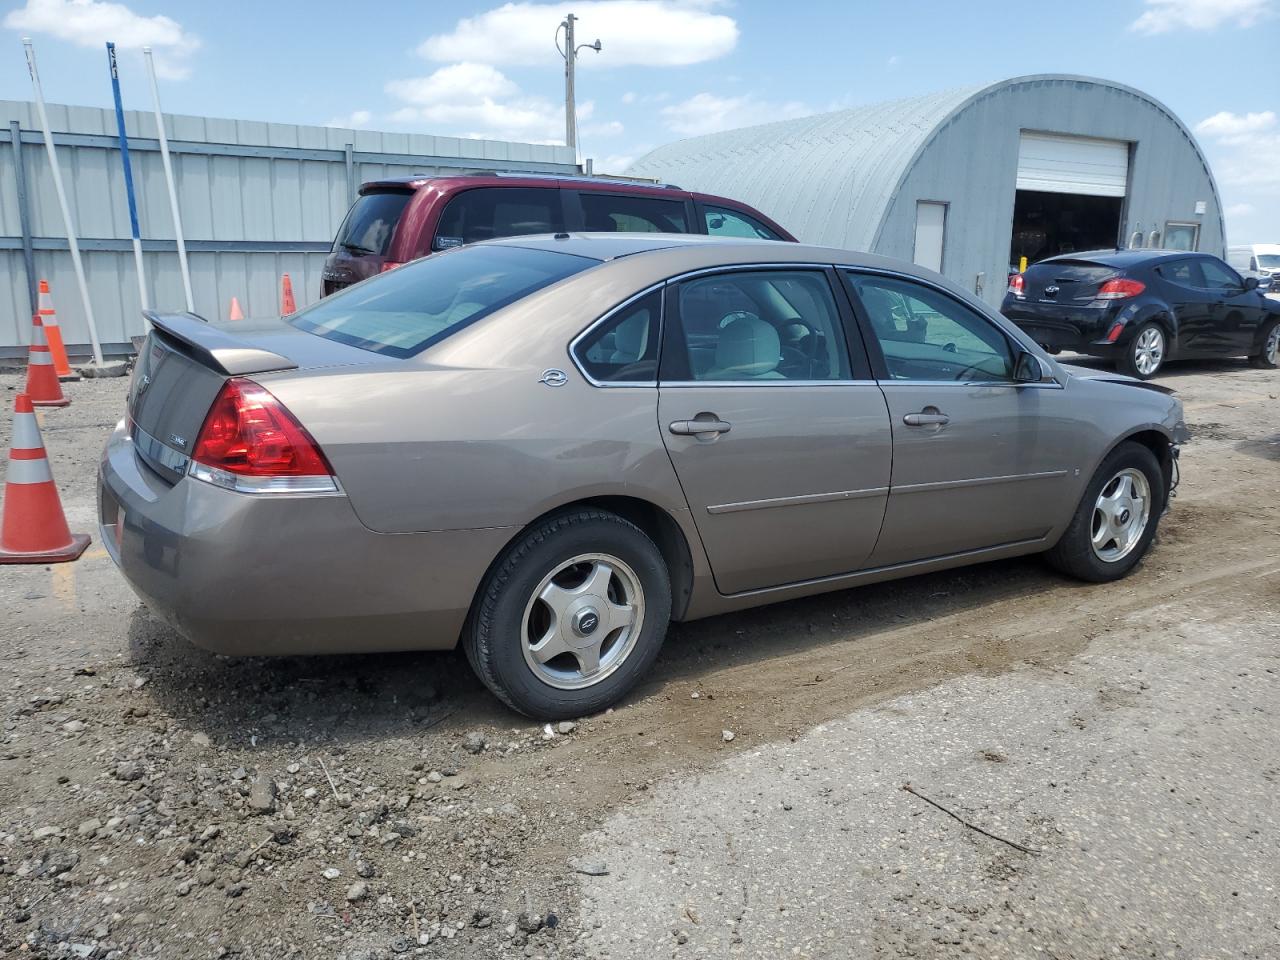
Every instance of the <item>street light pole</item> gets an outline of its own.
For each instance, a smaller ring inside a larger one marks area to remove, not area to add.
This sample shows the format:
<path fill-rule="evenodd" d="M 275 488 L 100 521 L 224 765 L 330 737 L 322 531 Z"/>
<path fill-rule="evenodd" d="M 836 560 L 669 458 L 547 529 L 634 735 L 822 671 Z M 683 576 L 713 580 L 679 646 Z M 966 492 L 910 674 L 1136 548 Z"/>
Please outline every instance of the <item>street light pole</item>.
<path fill-rule="evenodd" d="M 557 49 L 561 54 L 565 62 L 565 107 L 566 145 L 574 149 L 576 157 L 577 143 L 575 89 L 575 68 L 578 51 L 584 47 L 600 52 L 602 45 L 599 39 L 590 44 L 576 45 L 574 24 L 578 18 L 573 14 L 568 14 L 566 18 L 559 26 L 556 33 Z M 559 30 L 565 30 L 565 48 L 560 50 L 559 41 Z"/>
<path fill-rule="evenodd" d="M 568 14 L 563 24 L 566 34 L 565 77 L 565 101 L 566 145 L 576 150 L 575 63 L 576 59 L 574 23 L 577 18 L 572 14 Z"/>

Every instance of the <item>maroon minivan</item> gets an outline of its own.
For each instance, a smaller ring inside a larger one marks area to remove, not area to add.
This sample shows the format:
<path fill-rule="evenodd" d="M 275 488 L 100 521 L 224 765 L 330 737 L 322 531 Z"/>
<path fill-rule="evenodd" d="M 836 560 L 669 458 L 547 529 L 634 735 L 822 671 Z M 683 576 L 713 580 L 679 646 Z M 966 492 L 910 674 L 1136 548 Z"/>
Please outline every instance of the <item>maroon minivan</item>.
<path fill-rule="evenodd" d="M 471 242 L 499 237 L 567 231 L 693 233 L 796 242 L 792 235 L 757 210 L 734 200 L 680 190 L 673 186 L 594 177 L 489 173 L 464 175 L 390 179 L 366 182 L 342 224 L 322 273 L 323 296 L 385 270 L 436 251 Z"/>

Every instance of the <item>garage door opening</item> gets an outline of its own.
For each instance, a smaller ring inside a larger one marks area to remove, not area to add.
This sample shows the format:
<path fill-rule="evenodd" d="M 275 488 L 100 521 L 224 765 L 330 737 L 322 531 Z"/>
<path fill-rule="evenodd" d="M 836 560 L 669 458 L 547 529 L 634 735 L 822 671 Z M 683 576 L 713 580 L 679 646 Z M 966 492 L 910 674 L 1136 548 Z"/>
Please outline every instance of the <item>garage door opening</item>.
<path fill-rule="evenodd" d="M 1021 256 L 1026 257 L 1029 264 L 1060 254 L 1084 250 L 1114 248 L 1118 242 L 1124 197 L 1085 196 L 1018 189 L 1016 193 L 1010 261 L 1011 271 L 1017 271 Z"/>
<path fill-rule="evenodd" d="M 1011 270 L 1016 270 L 1023 256 L 1030 264 L 1054 255 L 1092 249 L 1113 248 L 1119 243 L 1121 216 L 1127 190 L 1130 146 L 1127 142 L 1048 133 L 1022 131 L 1020 135 L 1015 203 L 1010 255 Z"/>

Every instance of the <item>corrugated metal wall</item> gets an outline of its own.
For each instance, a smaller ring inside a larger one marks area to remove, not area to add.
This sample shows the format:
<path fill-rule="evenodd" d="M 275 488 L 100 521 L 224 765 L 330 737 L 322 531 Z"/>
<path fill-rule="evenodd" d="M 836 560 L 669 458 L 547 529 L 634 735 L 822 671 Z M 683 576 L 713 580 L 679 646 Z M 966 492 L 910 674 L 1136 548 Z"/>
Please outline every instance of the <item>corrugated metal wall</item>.
<path fill-rule="evenodd" d="M 1014 207 L 1020 131 L 1028 130 L 1132 142 L 1128 187 L 1121 227 L 1123 238 L 1137 231 L 1164 230 L 1167 220 L 1199 223 L 1199 250 L 1221 256 L 1225 253 L 1225 236 L 1218 192 L 1210 170 L 1193 137 L 1177 117 L 1145 94 L 1110 82 L 1070 77 L 1033 77 L 995 84 L 958 112 L 928 142 L 895 191 L 872 250 L 888 256 L 910 259 L 913 253 L 917 200 L 948 202 L 942 273 L 971 290 L 976 290 L 980 273 L 983 299 L 998 307 L 1005 293 Z M 1195 213 L 1198 202 L 1204 203 L 1204 213 Z"/>
<path fill-rule="evenodd" d="M 237 296 L 248 316 L 275 314 L 281 273 L 290 273 L 300 307 L 318 297 L 321 263 L 360 182 L 380 177 L 443 173 L 479 169 L 570 173 L 575 171 L 573 152 L 565 147 L 170 115 L 166 118 L 197 312 L 209 317 L 225 316 L 231 296 Z M 48 109 L 64 183 L 80 243 L 100 339 L 118 353 L 143 329 L 131 244 L 128 211 L 113 111 L 50 104 Z M 29 338 L 31 309 L 24 260 L 20 200 L 25 198 L 36 277 L 50 280 L 64 338 L 71 344 L 87 344 L 89 338 L 36 112 L 32 103 L 0 101 L 0 357 L 20 355 Z M 158 308 L 186 309 L 154 117 L 151 113 L 125 112 L 151 302 Z M 17 162 L 19 150 L 26 193 L 20 199 Z"/>

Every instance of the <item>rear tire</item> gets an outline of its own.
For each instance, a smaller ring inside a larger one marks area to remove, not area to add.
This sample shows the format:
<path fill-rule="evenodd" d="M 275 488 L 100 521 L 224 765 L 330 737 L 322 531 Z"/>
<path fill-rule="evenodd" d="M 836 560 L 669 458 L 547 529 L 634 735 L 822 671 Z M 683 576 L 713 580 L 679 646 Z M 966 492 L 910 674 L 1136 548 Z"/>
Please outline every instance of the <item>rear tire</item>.
<path fill-rule="evenodd" d="M 642 530 L 615 514 L 595 509 L 582 509 L 551 516 L 530 528 L 505 551 L 485 577 L 463 637 L 464 650 L 476 674 L 495 695 L 514 710 L 536 719 L 555 720 L 579 717 L 605 709 L 627 693 L 652 664 L 663 642 L 670 619 L 671 597 L 668 572 L 660 551 Z"/>
<path fill-rule="evenodd" d="M 1108 582 L 1123 578 L 1141 561 L 1154 539 L 1166 496 L 1164 476 L 1154 454 L 1146 446 L 1127 440 L 1107 455 L 1091 480 L 1069 525 L 1057 544 L 1045 554 L 1047 561 L 1060 572 L 1088 582 Z"/>
<path fill-rule="evenodd" d="M 1130 341 L 1119 364 L 1121 372 L 1142 380 L 1150 379 L 1162 369 L 1168 354 L 1168 339 L 1164 330 L 1158 323 L 1150 322 L 1141 326 Z"/>
<path fill-rule="evenodd" d="M 1280 358 L 1280 320 L 1272 321 L 1263 333 L 1261 350 L 1249 358 L 1251 366 L 1262 369 L 1276 369 Z"/>

